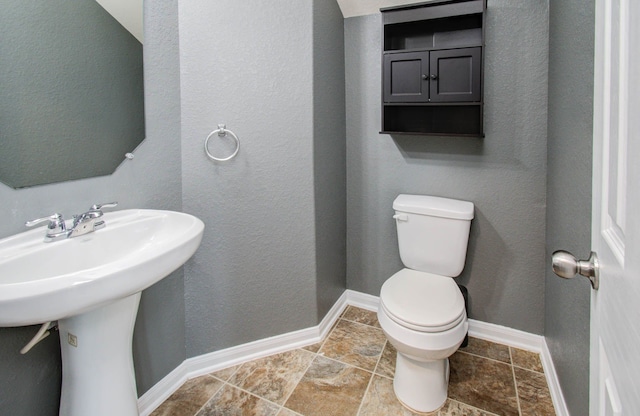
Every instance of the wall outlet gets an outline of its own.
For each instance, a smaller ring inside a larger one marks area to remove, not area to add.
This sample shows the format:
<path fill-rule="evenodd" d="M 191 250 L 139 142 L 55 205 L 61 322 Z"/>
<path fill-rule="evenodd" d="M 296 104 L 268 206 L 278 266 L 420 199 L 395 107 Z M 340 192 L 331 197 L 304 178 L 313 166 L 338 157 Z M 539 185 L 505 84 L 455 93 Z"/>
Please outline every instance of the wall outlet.
<path fill-rule="evenodd" d="M 68 333 L 68 342 L 71 346 L 76 347 L 78 346 L 77 340 L 77 336 L 74 335 L 70 333 Z"/>

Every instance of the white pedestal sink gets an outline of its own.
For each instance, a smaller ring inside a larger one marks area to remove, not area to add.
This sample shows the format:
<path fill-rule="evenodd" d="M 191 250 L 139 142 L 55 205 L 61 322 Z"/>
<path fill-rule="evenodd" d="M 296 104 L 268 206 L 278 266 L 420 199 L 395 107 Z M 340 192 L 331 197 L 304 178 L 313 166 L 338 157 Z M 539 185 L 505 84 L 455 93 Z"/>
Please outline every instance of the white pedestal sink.
<path fill-rule="evenodd" d="M 48 243 L 43 243 L 44 229 L 37 229 L 0 240 L 0 326 L 23 326 L 58 320 L 63 367 L 60 415 L 69 416 L 133 416 L 138 415 L 136 390 L 131 347 L 133 332 L 141 291 L 162 279 L 186 262 L 195 252 L 201 241 L 204 225 L 198 218 L 179 212 L 151 210 L 125 210 L 104 214 L 106 228 L 79 237 Z"/>

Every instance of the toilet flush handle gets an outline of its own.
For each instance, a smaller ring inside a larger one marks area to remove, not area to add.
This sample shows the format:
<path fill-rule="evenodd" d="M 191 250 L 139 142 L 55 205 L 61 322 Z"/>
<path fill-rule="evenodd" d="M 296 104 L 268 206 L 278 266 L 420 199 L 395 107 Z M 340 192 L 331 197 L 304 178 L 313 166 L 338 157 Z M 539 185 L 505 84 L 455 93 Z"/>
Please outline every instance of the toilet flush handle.
<path fill-rule="evenodd" d="M 408 221 L 408 215 L 404 214 L 396 214 L 392 217 L 398 221 L 404 221 L 404 222 Z"/>

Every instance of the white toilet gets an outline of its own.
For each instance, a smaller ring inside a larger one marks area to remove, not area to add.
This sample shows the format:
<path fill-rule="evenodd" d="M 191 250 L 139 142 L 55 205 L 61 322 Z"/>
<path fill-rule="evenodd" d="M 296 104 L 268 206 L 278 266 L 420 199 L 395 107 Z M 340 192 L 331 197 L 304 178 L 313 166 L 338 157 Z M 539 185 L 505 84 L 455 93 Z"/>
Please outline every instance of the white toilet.
<path fill-rule="evenodd" d="M 393 202 L 398 236 L 400 257 L 406 267 L 389 278 L 381 288 L 378 318 L 381 326 L 388 339 L 398 352 L 394 381 L 394 393 L 404 405 L 418 412 L 431 412 L 442 406 L 446 400 L 449 375 L 449 356 L 455 352 L 464 340 L 468 327 L 464 298 L 454 279 L 464 268 L 471 220 L 474 216 L 474 204 L 469 202 L 430 196 L 401 194 Z"/>

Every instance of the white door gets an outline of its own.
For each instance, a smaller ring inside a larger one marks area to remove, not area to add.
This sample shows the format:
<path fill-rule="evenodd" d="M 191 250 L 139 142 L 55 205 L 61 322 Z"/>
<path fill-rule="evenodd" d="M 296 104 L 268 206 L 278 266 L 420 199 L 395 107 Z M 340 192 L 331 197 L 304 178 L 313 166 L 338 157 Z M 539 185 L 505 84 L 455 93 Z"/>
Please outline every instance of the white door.
<path fill-rule="evenodd" d="M 640 0 L 596 0 L 593 176 L 592 249 L 599 257 L 599 290 L 592 290 L 591 303 L 590 409 L 590 415 L 640 415 L 640 28 Z"/>

